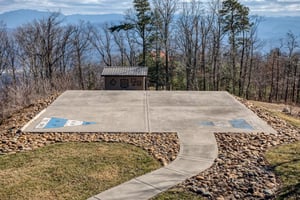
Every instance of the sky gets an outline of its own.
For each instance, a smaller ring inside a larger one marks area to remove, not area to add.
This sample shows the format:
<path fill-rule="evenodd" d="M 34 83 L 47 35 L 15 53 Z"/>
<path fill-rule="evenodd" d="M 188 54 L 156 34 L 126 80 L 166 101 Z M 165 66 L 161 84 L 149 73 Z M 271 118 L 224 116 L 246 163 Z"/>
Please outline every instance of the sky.
<path fill-rule="evenodd" d="M 117 13 L 122 14 L 128 9 L 132 7 L 132 0 L 0 0 L 0 13 L 21 9 L 32 9 L 42 11 L 50 11 L 61 12 L 66 15 L 75 14 L 104 14 Z M 242 4 L 250 8 L 251 14 L 256 14 L 264 16 L 300 16 L 300 0 L 239 0 Z"/>

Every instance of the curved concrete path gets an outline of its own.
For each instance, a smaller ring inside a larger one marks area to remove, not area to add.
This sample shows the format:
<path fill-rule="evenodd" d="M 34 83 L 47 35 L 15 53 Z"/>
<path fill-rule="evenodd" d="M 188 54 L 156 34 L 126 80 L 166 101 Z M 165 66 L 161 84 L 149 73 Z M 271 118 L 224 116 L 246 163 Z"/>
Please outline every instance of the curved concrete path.
<path fill-rule="evenodd" d="M 217 92 L 151 91 L 68 91 L 63 94 L 43 112 L 27 125 L 23 128 L 25 132 L 177 132 L 180 140 L 180 153 L 176 160 L 171 163 L 167 166 L 152 172 L 136 178 L 89 198 L 89 200 L 139 200 L 148 199 L 163 191 L 208 168 L 212 165 L 218 153 L 214 132 L 237 132 L 258 131 L 271 132 L 275 133 L 275 131 L 253 113 L 226 92 Z M 85 126 L 78 126 L 47 129 L 40 129 L 35 127 L 45 118 L 49 118 L 53 117 L 96 122 L 96 124 Z"/>

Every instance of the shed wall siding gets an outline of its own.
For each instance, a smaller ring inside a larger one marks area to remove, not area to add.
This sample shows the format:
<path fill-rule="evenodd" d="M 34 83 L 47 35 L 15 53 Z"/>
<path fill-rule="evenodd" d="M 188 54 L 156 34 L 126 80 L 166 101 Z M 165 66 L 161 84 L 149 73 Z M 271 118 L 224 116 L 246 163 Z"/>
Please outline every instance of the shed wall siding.
<path fill-rule="evenodd" d="M 146 88 L 146 77 L 130 76 L 105 76 L 105 89 L 108 90 L 145 90 Z"/>

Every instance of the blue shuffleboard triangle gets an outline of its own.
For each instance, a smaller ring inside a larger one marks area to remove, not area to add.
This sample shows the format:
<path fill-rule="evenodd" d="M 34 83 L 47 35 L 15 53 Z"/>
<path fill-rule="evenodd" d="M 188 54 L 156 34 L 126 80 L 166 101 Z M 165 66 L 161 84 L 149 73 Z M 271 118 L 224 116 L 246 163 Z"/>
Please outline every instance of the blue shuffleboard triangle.
<path fill-rule="evenodd" d="M 234 120 L 230 120 L 229 122 L 232 126 L 232 127 L 241 129 L 245 129 L 254 130 L 254 129 L 246 120 L 242 119 L 232 119 Z"/>
<path fill-rule="evenodd" d="M 37 126 L 37 128 L 45 128 L 43 129 L 58 128 L 74 126 L 88 125 L 97 124 L 94 122 L 83 121 L 75 120 L 71 120 L 63 118 L 52 117 L 50 118 L 44 118 Z"/>
<path fill-rule="evenodd" d="M 97 124 L 94 122 L 86 122 L 84 121 L 82 125 L 88 125 Z"/>
<path fill-rule="evenodd" d="M 58 118 L 52 117 L 45 127 L 43 128 L 57 128 L 64 127 L 64 126 L 68 120 L 63 118 Z"/>
<path fill-rule="evenodd" d="M 211 121 L 201 121 L 200 124 L 202 126 L 215 126 L 215 124 Z"/>

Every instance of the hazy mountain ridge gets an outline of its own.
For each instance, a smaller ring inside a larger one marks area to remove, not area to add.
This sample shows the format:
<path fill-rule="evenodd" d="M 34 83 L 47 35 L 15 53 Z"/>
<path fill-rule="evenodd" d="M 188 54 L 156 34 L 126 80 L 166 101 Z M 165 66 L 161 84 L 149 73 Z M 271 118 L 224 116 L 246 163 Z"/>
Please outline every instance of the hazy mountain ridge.
<path fill-rule="evenodd" d="M 300 16 L 297 16 L 293 17 L 264 17 L 258 28 L 258 34 L 259 38 L 267 41 L 270 42 L 276 41 L 277 42 L 280 38 L 284 38 L 286 36 L 287 32 L 291 31 L 293 33 L 297 36 L 300 37 Z"/>
<path fill-rule="evenodd" d="M 264 17 L 258 29 L 258 38 L 267 42 L 267 46 L 274 47 L 279 45 L 279 39 L 285 37 L 288 31 L 292 31 L 295 35 L 300 37 L 300 16 L 293 17 Z M 17 10 L 0 14 L 0 21 L 4 21 L 7 25 L 8 28 L 13 29 L 24 24 L 32 22 L 35 19 L 41 19 L 49 16 L 50 12 L 46 12 L 34 10 Z M 89 22 L 93 24 L 114 23 L 122 20 L 123 16 L 122 14 L 84 15 L 79 14 L 71 15 L 65 15 L 61 14 L 62 19 L 64 24 L 72 24 L 77 23 L 81 20 Z"/>
<path fill-rule="evenodd" d="M 17 10 L 13 11 L 7 12 L 0 14 L 0 21 L 2 21 L 6 24 L 8 28 L 12 29 L 27 23 L 29 23 L 36 19 L 40 19 L 45 18 L 49 16 L 50 12 L 46 12 L 34 10 Z M 123 19 L 123 15 L 119 14 L 114 14 L 84 15 L 77 14 L 71 15 L 64 15 L 62 13 L 60 17 L 65 21 L 62 22 L 67 24 L 72 23 L 77 23 L 81 20 L 85 21 L 89 21 L 91 23 L 98 23 L 100 24 L 114 22 L 119 21 Z"/>

